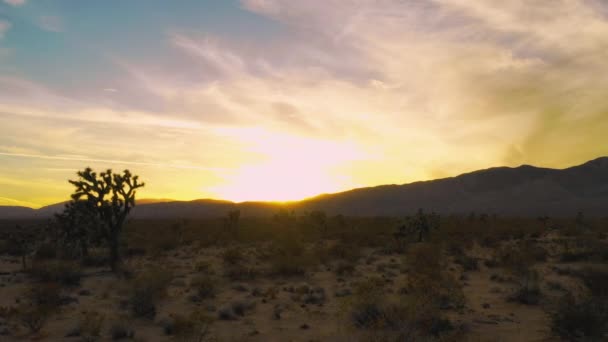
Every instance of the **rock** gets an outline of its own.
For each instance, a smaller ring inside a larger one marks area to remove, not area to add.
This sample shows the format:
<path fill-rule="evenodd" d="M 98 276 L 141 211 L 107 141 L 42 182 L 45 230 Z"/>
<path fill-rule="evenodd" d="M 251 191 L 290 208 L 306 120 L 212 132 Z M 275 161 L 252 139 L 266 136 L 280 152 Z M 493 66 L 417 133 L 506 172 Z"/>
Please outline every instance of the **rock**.
<path fill-rule="evenodd" d="M 79 299 L 75 297 L 65 296 L 64 296 L 60 298 L 60 304 L 63 305 L 68 305 L 74 303 L 74 304 L 78 304 L 79 303 Z"/>
<path fill-rule="evenodd" d="M 225 308 L 221 308 L 218 312 L 218 318 L 221 320 L 237 320 L 237 316 L 236 315 L 233 311 L 231 307 L 223 307 Z"/>
<path fill-rule="evenodd" d="M 307 330 L 311 327 L 307 324 L 302 324 L 300 327 L 300 329 L 305 330 Z"/>
<path fill-rule="evenodd" d="M 307 285 L 301 285 L 303 286 L 299 286 L 296 290 L 296 293 L 301 294 L 306 294 L 310 292 L 310 287 Z"/>
<path fill-rule="evenodd" d="M 199 303 L 203 300 L 202 299 L 200 296 L 196 295 L 191 295 L 187 297 L 190 302 L 195 303 Z"/>
<path fill-rule="evenodd" d="M 273 312 L 273 319 L 278 320 L 282 319 L 281 318 L 282 313 L 285 309 L 284 305 L 278 304 L 276 305 L 275 306 Z"/>
<path fill-rule="evenodd" d="M 310 293 L 304 297 L 304 303 L 309 304 L 320 304 L 324 303 L 326 298 L 324 292 L 322 293 Z"/>
<path fill-rule="evenodd" d="M 81 333 L 80 327 L 73 327 L 68 331 L 64 337 L 68 338 L 71 337 L 78 337 L 82 334 Z"/>
<path fill-rule="evenodd" d="M 345 289 L 340 289 L 335 292 L 335 297 L 344 297 L 352 295 L 352 293 L 351 289 L 347 288 L 343 288 Z"/>
<path fill-rule="evenodd" d="M 490 304 L 486 303 L 483 303 L 482 306 L 485 310 L 486 309 L 490 308 Z"/>
<path fill-rule="evenodd" d="M 86 289 L 83 289 L 78 292 L 79 297 L 80 296 L 90 296 L 92 294 L 90 290 Z"/>
<path fill-rule="evenodd" d="M 241 292 L 245 292 L 249 291 L 249 288 L 246 288 L 248 287 L 242 284 L 239 284 L 232 288 L 235 290 Z"/>

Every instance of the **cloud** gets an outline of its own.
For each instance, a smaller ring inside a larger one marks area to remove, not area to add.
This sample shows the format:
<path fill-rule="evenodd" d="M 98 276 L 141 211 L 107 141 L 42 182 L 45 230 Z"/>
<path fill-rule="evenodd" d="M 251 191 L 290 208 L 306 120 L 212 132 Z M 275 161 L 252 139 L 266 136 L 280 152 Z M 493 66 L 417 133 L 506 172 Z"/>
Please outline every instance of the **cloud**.
<path fill-rule="evenodd" d="M 26 2 L 26 0 L 2 0 L 6 3 L 12 6 L 20 6 L 25 4 Z"/>
<path fill-rule="evenodd" d="M 6 33 L 11 27 L 12 26 L 11 23 L 5 20 L 0 19 L 0 39 L 3 39 Z"/>
<path fill-rule="evenodd" d="M 53 15 L 43 15 L 38 18 L 36 22 L 38 26 L 42 29 L 46 31 L 53 32 L 65 32 L 65 25 L 63 20 L 61 17 Z"/>
<path fill-rule="evenodd" d="M 296 196 L 385 183 L 400 183 L 448 175 L 501 164 L 515 165 L 524 163 L 556 167 L 570 166 L 608 152 L 608 102 L 603 91 L 608 87 L 608 5 L 595 0 L 558 0 L 491 2 L 476 0 L 403 1 L 399 0 L 242 0 L 242 8 L 276 23 L 283 33 L 275 37 L 253 36 L 246 40 L 228 35 L 217 36 L 173 28 L 165 37 L 172 63 L 164 63 L 152 53 L 144 59 L 112 56 L 117 70 L 76 94 L 57 91 L 24 79 L 0 77 L 0 115 L 12 118 L 1 128 L 3 145 L 27 148 L 26 154 L 41 156 L 99 156 L 93 159 L 169 165 L 209 165 L 222 171 L 173 169 L 164 175 L 157 166 L 141 165 L 166 197 L 183 183 L 193 198 L 206 196 L 253 199 L 265 182 L 281 184 L 266 193 L 281 198 L 292 183 L 303 184 Z M 77 164 L 78 160 L 36 160 L 48 168 L 65 168 L 60 162 Z"/>

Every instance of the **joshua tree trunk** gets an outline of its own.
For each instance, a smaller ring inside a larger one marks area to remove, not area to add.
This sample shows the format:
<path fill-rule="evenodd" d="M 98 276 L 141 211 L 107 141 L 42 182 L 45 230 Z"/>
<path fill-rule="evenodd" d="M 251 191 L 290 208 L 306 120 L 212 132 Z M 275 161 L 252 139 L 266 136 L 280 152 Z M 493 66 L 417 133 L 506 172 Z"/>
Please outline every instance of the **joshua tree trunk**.
<path fill-rule="evenodd" d="M 118 234 L 114 233 L 113 233 L 110 239 L 110 265 L 113 272 L 117 271 L 120 262 L 119 247 L 119 243 Z"/>
<path fill-rule="evenodd" d="M 88 257 L 88 244 L 86 240 L 87 239 L 82 239 L 80 243 L 81 249 L 81 257 L 85 258 Z"/>

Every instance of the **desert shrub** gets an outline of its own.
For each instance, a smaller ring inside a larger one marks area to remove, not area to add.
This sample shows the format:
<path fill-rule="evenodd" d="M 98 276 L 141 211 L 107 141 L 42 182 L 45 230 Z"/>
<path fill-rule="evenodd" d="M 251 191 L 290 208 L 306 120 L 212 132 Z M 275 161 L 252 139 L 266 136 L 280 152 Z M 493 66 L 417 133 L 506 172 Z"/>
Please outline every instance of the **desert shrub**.
<path fill-rule="evenodd" d="M 245 258 L 241 249 L 237 247 L 233 247 L 233 248 L 226 249 L 222 254 L 222 258 L 225 263 L 229 265 L 235 265 L 243 261 L 244 259 Z"/>
<path fill-rule="evenodd" d="M 451 322 L 440 315 L 439 309 L 434 301 L 427 297 L 411 295 L 401 296 L 398 300 L 390 299 L 384 296 L 384 280 L 377 278 L 371 278 L 357 285 L 354 292 L 351 313 L 351 319 L 354 326 L 360 329 L 383 332 L 387 340 L 402 341 L 419 340 L 429 336 L 440 336 L 454 329 Z"/>
<path fill-rule="evenodd" d="M 113 322 L 110 328 L 110 335 L 112 340 L 131 339 L 135 338 L 135 331 L 129 327 L 127 323 L 122 320 L 118 320 Z"/>
<path fill-rule="evenodd" d="M 216 293 L 217 289 L 217 281 L 210 276 L 203 275 L 195 277 L 191 281 L 191 286 L 195 291 L 197 296 L 202 299 L 214 297 Z"/>
<path fill-rule="evenodd" d="M 541 297 L 541 293 L 539 281 L 539 276 L 537 272 L 530 270 L 523 278 L 518 287 L 513 294 L 509 296 L 508 300 L 517 302 L 528 305 L 535 305 L 539 303 Z"/>
<path fill-rule="evenodd" d="M 537 263 L 546 261 L 547 257 L 547 251 L 543 248 L 530 241 L 507 244 L 496 250 L 495 254 L 493 258 L 493 263 L 497 265 L 505 268 L 516 275 L 525 275 L 528 271 L 530 267 Z"/>
<path fill-rule="evenodd" d="M 244 265 L 236 264 L 237 265 L 232 265 L 226 268 L 224 275 L 231 280 L 236 281 L 240 281 L 251 280 L 255 279 L 258 275 L 258 270 L 254 267 Z"/>
<path fill-rule="evenodd" d="M 208 261 L 204 260 L 206 261 L 199 261 L 195 264 L 194 269 L 196 272 L 200 272 L 210 274 L 214 273 L 213 272 L 213 268 L 212 264 Z"/>
<path fill-rule="evenodd" d="M 312 255 L 312 253 L 308 251 L 300 240 L 293 236 L 282 236 L 284 237 L 277 238 L 271 245 L 267 252 L 266 257 L 268 259 L 270 266 L 270 272 L 272 275 L 285 276 L 299 276 L 305 274 L 310 267 L 319 262 L 319 258 Z"/>
<path fill-rule="evenodd" d="M 405 263 L 408 268 L 408 277 L 404 290 L 413 297 L 427 298 L 435 303 L 438 308 L 455 308 L 459 309 L 464 306 L 465 300 L 461 286 L 455 278 L 444 270 L 444 266 L 445 262 L 440 250 L 430 243 L 412 245 L 405 257 Z"/>
<path fill-rule="evenodd" d="M 57 257 L 57 253 L 56 246 L 51 243 L 47 242 L 38 246 L 35 252 L 35 258 L 41 260 L 49 259 L 53 259 Z"/>
<path fill-rule="evenodd" d="M 335 268 L 335 273 L 338 275 L 352 275 L 356 269 L 354 264 L 352 263 L 344 262 L 340 262 Z"/>
<path fill-rule="evenodd" d="M 254 309 L 257 304 L 253 301 L 246 301 L 242 300 L 240 301 L 235 301 L 223 307 L 218 310 L 218 318 L 221 320 L 235 320 L 246 315 L 246 313 Z"/>
<path fill-rule="evenodd" d="M 94 341 L 100 337 L 103 325 L 105 318 L 101 313 L 94 311 L 87 311 L 81 314 L 78 324 L 77 330 L 83 341 Z"/>
<path fill-rule="evenodd" d="M 138 275 L 132 280 L 131 285 L 129 300 L 132 312 L 137 317 L 153 318 L 156 314 L 156 302 L 166 295 L 166 290 L 172 279 L 172 275 L 170 271 L 163 269 L 150 269 Z"/>
<path fill-rule="evenodd" d="M 288 277 L 295 276 L 300 276 L 305 274 L 307 269 L 311 264 L 311 260 L 303 255 L 290 255 L 288 256 L 284 256 L 282 257 L 276 256 L 271 259 L 271 274 L 275 275 Z"/>
<path fill-rule="evenodd" d="M 69 261 L 57 260 L 51 260 L 47 261 L 37 261 L 30 270 L 30 275 L 40 281 L 47 282 L 55 282 L 67 286 L 75 286 L 79 284 L 82 274 L 78 263 Z"/>
<path fill-rule="evenodd" d="M 88 267 L 101 267 L 109 265 L 109 258 L 105 250 L 98 248 L 93 248 L 89 250 L 87 255 L 82 258 L 82 262 L 83 266 Z"/>
<path fill-rule="evenodd" d="M 592 235 L 585 235 L 587 236 L 582 236 L 576 239 L 567 239 L 563 240 L 563 252 L 560 257 L 560 262 L 571 262 L 592 261 L 603 262 L 608 261 L 608 245 L 605 241 L 598 240 L 596 236 Z"/>
<path fill-rule="evenodd" d="M 605 298 L 600 299 L 591 297 L 578 301 L 571 295 L 566 295 L 560 302 L 556 310 L 552 315 L 552 329 L 554 333 L 565 339 L 575 341 L 604 341 L 608 332 L 608 300 Z"/>
<path fill-rule="evenodd" d="M 60 285 L 56 283 L 41 283 L 32 286 L 25 291 L 24 296 L 24 300 L 28 303 L 35 306 L 40 307 L 46 310 L 50 311 L 54 311 L 62 304 L 63 300 L 62 291 Z"/>
<path fill-rule="evenodd" d="M 31 333 L 38 333 L 42 329 L 49 318 L 51 312 L 46 308 L 30 304 L 20 304 L 16 309 L 14 313 L 15 318 Z"/>
<path fill-rule="evenodd" d="M 194 311 L 187 316 L 179 314 L 171 314 L 167 320 L 163 321 L 162 325 L 165 335 L 175 336 L 173 337 L 179 341 L 203 341 L 204 337 L 208 334 L 209 327 L 213 321 L 213 318 L 205 313 L 197 311 Z"/>
<path fill-rule="evenodd" d="M 346 243 L 346 242 L 341 241 L 332 245 L 328 250 L 328 255 L 333 258 L 337 258 L 343 260 L 353 263 L 358 261 L 361 256 L 360 250 L 356 245 Z"/>
<path fill-rule="evenodd" d="M 575 273 L 583 282 L 587 287 L 593 296 L 598 297 L 604 297 L 608 298 L 608 271 L 595 268 L 591 268 L 589 267 Z"/>
<path fill-rule="evenodd" d="M 478 270 L 478 260 L 475 258 L 467 256 L 468 255 L 460 254 L 462 255 L 457 255 L 454 259 L 454 263 L 461 265 L 464 271 L 471 271 Z"/>
<path fill-rule="evenodd" d="M 57 311 L 62 301 L 61 288 L 58 284 L 52 283 L 44 283 L 35 285 L 26 289 L 23 294 L 18 306 L 14 310 L 10 310 L 10 316 L 15 319 L 31 333 L 36 333 L 41 330 L 53 312 Z"/>

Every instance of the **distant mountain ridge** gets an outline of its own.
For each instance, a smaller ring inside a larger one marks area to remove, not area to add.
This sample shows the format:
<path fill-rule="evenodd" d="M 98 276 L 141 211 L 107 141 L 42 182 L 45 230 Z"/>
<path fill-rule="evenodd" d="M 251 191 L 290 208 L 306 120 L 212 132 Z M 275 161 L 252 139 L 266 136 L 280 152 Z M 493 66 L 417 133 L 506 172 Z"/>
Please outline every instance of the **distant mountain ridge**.
<path fill-rule="evenodd" d="M 273 214 L 281 207 L 287 207 L 296 211 L 323 210 L 331 214 L 339 214 L 361 216 L 390 215 L 406 215 L 420 208 L 446 214 L 465 214 L 471 212 L 481 212 L 512 216 L 572 216 L 581 211 L 590 216 L 608 216 L 608 157 L 602 157 L 577 166 L 564 169 L 541 168 L 528 165 L 516 167 L 498 167 L 466 173 L 455 177 L 397 185 L 383 185 L 374 187 L 360 188 L 333 194 L 325 194 L 301 201 L 282 204 L 266 202 L 249 202 L 237 203 L 219 200 L 174 201 L 168 200 L 140 200 L 132 215 L 136 218 L 195 218 L 224 216 L 228 210 L 239 209 L 243 216 L 264 216 Z M 54 212 L 62 210 L 64 204 L 60 203 L 35 210 L 23 207 L 0 207 L 0 218 L 38 218 L 51 217 Z"/>

